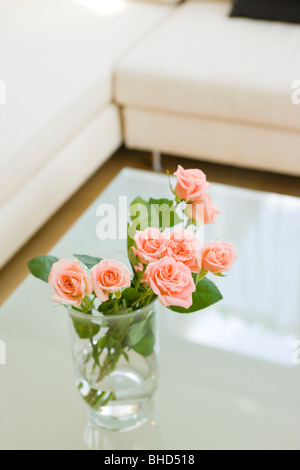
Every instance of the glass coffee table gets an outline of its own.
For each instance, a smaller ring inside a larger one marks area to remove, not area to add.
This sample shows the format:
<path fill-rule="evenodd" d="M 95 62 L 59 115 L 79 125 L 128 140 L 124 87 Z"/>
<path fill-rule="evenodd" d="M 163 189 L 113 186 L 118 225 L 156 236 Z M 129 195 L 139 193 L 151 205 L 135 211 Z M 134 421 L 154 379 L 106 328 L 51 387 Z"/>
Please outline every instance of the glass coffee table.
<path fill-rule="evenodd" d="M 230 276 L 219 281 L 225 301 L 201 313 L 184 316 L 160 308 L 160 383 L 156 393 L 153 414 L 148 423 L 135 430 L 119 434 L 97 429 L 87 422 L 86 407 L 76 389 L 69 340 L 67 316 L 62 308 L 53 308 L 48 287 L 29 276 L 0 309 L 0 341 L 3 363 L 5 346 L 6 365 L 0 364 L 0 449 L 84 449 L 89 448 L 110 450 L 125 449 L 185 450 L 208 449 L 300 449 L 300 355 L 297 351 L 300 347 L 300 199 L 214 184 L 210 192 L 216 206 L 224 213 L 214 226 L 205 227 L 206 240 L 218 238 L 235 242 L 240 257 Z M 51 253 L 59 257 L 69 258 L 74 253 L 100 254 L 105 251 L 126 250 L 126 221 L 128 204 L 138 195 L 144 198 L 169 196 L 168 178 L 163 175 L 128 169 L 124 169 L 53 249 Z M 104 215 L 113 207 L 116 212 L 116 226 L 112 228 L 111 239 L 100 240 L 99 236 L 105 232 Z"/>

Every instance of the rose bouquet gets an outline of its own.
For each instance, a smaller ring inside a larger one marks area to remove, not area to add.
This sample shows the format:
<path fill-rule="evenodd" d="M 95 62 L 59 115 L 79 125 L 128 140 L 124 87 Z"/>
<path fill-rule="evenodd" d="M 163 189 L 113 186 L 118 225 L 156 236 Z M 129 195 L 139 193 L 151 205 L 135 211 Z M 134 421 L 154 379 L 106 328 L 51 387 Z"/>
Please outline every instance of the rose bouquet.
<path fill-rule="evenodd" d="M 128 266 L 118 260 L 97 258 L 86 255 L 74 255 L 75 260 L 60 260 L 51 256 L 41 256 L 29 262 L 29 270 L 36 277 L 48 283 L 53 290 L 52 301 L 68 308 L 76 337 L 85 345 L 75 353 L 83 356 L 79 372 L 78 386 L 83 397 L 90 407 L 96 411 L 120 399 L 116 387 L 112 387 L 109 379 L 115 372 L 121 362 L 130 363 L 132 354 L 150 362 L 155 350 L 155 327 L 153 306 L 157 300 L 165 307 L 181 314 L 196 312 L 208 307 L 221 300 L 222 296 L 213 282 L 207 278 L 208 273 L 221 277 L 231 269 L 238 255 L 232 243 L 217 241 L 203 243 L 196 234 L 202 225 L 214 223 L 219 211 L 215 208 L 207 191 L 210 186 L 201 170 L 185 170 L 179 166 L 175 174 L 177 182 L 173 188 L 171 184 L 172 199 L 151 199 L 147 201 L 139 197 L 134 200 L 129 208 L 130 220 L 128 227 Z"/>

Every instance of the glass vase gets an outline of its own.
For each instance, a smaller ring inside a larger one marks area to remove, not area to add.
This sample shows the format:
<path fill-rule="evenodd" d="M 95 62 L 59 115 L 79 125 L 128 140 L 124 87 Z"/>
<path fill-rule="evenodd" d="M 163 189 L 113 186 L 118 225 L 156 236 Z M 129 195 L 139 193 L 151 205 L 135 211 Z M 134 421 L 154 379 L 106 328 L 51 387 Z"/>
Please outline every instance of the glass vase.
<path fill-rule="evenodd" d="M 139 310 L 125 314 L 102 316 L 96 311 L 89 315 L 69 310 L 69 315 L 73 355 L 75 366 L 77 386 L 80 393 L 87 405 L 89 419 L 98 427 L 114 431 L 123 431 L 137 427 L 147 420 L 152 408 L 152 398 L 158 384 L 158 357 L 159 353 L 157 323 L 157 301 Z"/>

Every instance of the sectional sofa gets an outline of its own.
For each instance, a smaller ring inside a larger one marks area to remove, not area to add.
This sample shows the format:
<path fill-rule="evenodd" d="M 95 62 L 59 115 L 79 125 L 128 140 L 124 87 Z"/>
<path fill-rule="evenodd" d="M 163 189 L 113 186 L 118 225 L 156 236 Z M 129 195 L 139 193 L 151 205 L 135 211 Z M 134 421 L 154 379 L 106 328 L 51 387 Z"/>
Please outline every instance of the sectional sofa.
<path fill-rule="evenodd" d="M 0 105 L 0 268 L 45 222 L 123 143 L 130 148 L 153 151 L 157 158 L 159 152 L 296 175 L 300 176 L 300 107 L 292 102 L 292 84 L 300 78 L 300 31 L 297 25 L 228 18 L 230 0 L 156 0 L 1 0 L 0 5 L 0 39 L 1 49 L 0 82 L 5 84 L 5 103 Z"/>

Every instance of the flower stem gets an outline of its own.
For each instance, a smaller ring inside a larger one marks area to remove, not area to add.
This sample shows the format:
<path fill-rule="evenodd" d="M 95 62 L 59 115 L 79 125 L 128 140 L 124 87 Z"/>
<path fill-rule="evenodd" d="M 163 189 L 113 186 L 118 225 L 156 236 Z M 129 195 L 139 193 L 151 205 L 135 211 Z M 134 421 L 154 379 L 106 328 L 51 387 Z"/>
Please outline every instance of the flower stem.
<path fill-rule="evenodd" d="M 145 293 L 137 300 L 132 304 L 132 307 L 134 307 L 139 303 L 146 299 L 149 295 L 153 295 L 151 294 L 153 293 L 151 289 L 150 289 Z"/>
<path fill-rule="evenodd" d="M 100 374 L 97 381 L 99 382 L 101 381 L 114 370 L 116 365 L 120 358 L 123 353 L 124 347 L 122 347 L 123 340 L 124 340 L 126 336 L 132 321 L 128 320 L 125 328 L 121 335 L 121 337 L 117 338 L 116 339 L 116 343 L 114 343 L 114 352 L 111 356 L 109 353 L 106 357 L 102 368 L 100 368 Z M 120 324 L 120 321 L 116 323 Z M 107 334 L 112 334 L 108 332 Z"/>
<path fill-rule="evenodd" d="M 143 269 L 140 273 L 137 280 L 136 287 L 135 285 L 135 290 L 138 291 L 141 282 L 145 273 L 147 266 L 146 267 L 144 264 Z"/>

